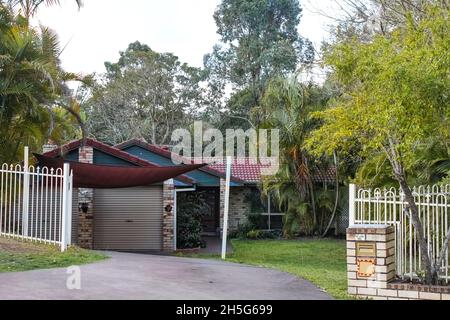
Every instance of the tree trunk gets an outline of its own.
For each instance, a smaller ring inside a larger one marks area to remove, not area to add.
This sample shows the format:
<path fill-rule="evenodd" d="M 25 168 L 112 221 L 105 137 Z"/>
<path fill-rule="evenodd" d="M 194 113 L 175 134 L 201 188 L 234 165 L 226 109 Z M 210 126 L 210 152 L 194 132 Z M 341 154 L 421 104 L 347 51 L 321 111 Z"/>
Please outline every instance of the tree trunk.
<path fill-rule="evenodd" d="M 87 131 L 86 126 L 83 120 L 78 112 L 77 112 L 71 107 L 67 105 L 62 105 L 63 108 L 73 116 L 76 120 L 82 133 L 81 146 L 82 147 L 84 147 L 86 145 L 87 139 Z"/>
<path fill-rule="evenodd" d="M 414 228 L 417 241 L 419 245 L 422 265 L 425 269 L 425 283 L 429 285 L 435 284 L 438 279 L 437 274 L 434 270 L 431 259 L 428 253 L 428 245 L 424 235 L 423 226 L 419 215 L 419 211 L 417 206 L 411 189 L 408 184 L 401 154 L 397 149 L 398 145 L 394 137 L 389 137 L 389 144 L 385 149 L 386 153 L 391 164 L 395 179 L 398 181 L 403 192 L 407 206 L 404 210 L 409 210 L 411 222 Z"/>
<path fill-rule="evenodd" d="M 414 197 L 411 190 L 406 181 L 406 178 L 404 174 L 397 175 L 396 173 L 396 178 L 400 185 L 403 192 L 410 211 L 410 218 L 415 230 L 415 234 L 420 248 L 421 258 L 422 263 L 425 268 L 425 280 L 426 284 L 431 285 L 436 283 L 438 279 L 436 270 L 434 270 L 430 257 L 428 253 L 428 248 L 427 241 L 424 235 L 422 222 L 421 222 L 418 208 L 415 202 Z"/>
<path fill-rule="evenodd" d="M 317 231 L 318 225 L 317 213 L 316 206 L 315 193 L 313 184 L 311 180 L 308 183 L 308 184 L 310 191 L 311 202 L 313 215 L 313 219 L 314 231 Z"/>

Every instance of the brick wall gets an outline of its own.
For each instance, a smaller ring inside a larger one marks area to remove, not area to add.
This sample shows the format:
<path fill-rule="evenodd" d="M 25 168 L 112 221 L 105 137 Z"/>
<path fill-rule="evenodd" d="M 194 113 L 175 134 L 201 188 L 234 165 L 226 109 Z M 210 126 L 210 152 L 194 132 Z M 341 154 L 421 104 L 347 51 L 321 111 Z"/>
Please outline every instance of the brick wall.
<path fill-rule="evenodd" d="M 174 204 L 174 192 L 175 188 L 173 179 L 165 181 L 163 187 L 163 222 L 163 251 L 170 252 L 176 250 L 174 247 L 174 216 L 173 212 Z"/>
<path fill-rule="evenodd" d="M 78 245 L 83 248 L 89 249 L 93 249 L 93 226 L 94 204 L 94 189 L 79 188 L 78 193 L 78 213 L 79 217 L 78 222 Z M 94 151 L 92 147 L 86 146 L 79 149 L 79 162 L 84 163 L 88 163 L 92 164 L 93 162 Z M 87 205 L 88 209 L 87 212 L 83 212 L 82 207 Z"/>
<path fill-rule="evenodd" d="M 231 187 L 230 191 L 229 214 L 229 221 L 228 225 L 230 231 L 236 230 L 239 225 L 245 222 L 246 216 L 251 210 L 251 203 L 247 199 L 251 192 L 250 187 Z M 220 228 L 223 228 L 224 209 L 225 197 L 225 189 L 226 181 L 223 179 L 221 179 L 220 184 Z"/>
<path fill-rule="evenodd" d="M 363 298 L 367 298 L 377 300 L 407 300 L 416 299 L 439 300 L 450 300 L 450 287 L 426 286 L 400 283 L 396 283 L 395 258 L 395 231 L 393 226 L 370 226 L 352 227 L 347 230 L 347 260 L 348 282 L 348 294 Z M 373 254 L 367 249 L 361 250 L 365 247 L 374 248 Z M 366 268 L 360 266 L 365 264 Z"/>

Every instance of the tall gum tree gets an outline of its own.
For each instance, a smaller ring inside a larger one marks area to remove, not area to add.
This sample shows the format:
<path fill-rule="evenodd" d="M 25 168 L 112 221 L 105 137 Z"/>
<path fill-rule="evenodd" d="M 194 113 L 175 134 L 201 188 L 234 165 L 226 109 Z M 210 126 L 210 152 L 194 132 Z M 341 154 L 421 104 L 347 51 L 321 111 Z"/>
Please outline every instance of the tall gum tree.
<path fill-rule="evenodd" d="M 236 115 L 247 117 L 252 108 L 259 106 L 265 89 L 270 79 L 292 73 L 303 63 L 310 63 L 314 57 L 314 52 L 310 42 L 300 36 L 298 31 L 302 10 L 299 0 L 223 0 L 216 9 L 214 16 L 221 42 L 215 46 L 212 53 L 206 55 L 204 59 L 206 69 L 209 74 L 210 84 L 216 90 L 224 90 L 228 84 L 233 88 L 233 93 L 227 104 L 230 111 Z M 260 113 L 254 119 L 256 123 L 260 122 Z"/>

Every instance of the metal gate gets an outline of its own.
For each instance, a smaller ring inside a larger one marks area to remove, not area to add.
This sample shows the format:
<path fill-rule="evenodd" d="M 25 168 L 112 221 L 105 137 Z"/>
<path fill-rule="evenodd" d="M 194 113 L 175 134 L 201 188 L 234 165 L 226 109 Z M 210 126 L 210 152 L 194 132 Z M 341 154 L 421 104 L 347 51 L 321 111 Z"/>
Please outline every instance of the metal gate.
<path fill-rule="evenodd" d="M 162 235 L 163 201 L 162 186 L 153 186 L 151 187 L 139 187 L 139 188 L 95 190 L 94 197 L 95 208 L 94 223 L 94 249 L 105 250 L 150 251 L 158 251 L 162 250 Z"/>
<path fill-rule="evenodd" d="M 395 226 L 395 254 L 396 272 L 399 277 L 412 279 L 423 273 L 423 266 L 420 258 L 421 253 L 414 227 L 410 218 L 410 213 L 402 191 L 394 188 L 388 189 L 357 189 L 355 185 L 350 185 L 349 209 L 350 219 L 350 225 L 364 225 L 368 224 L 389 225 Z M 439 267 L 439 276 L 448 283 L 450 279 L 449 268 L 449 249 L 445 247 L 450 229 L 449 213 L 450 209 L 450 185 L 435 185 L 433 186 L 422 186 L 413 188 L 413 193 L 423 227 L 423 233 L 427 242 L 428 255 L 433 262 L 437 263 L 443 251 L 444 258 Z"/>
<path fill-rule="evenodd" d="M 0 236 L 50 244 L 59 245 L 64 252 L 71 241 L 72 207 L 72 185 L 73 175 L 70 171 L 69 164 L 65 164 L 63 169 L 50 169 L 46 167 L 41 168 L 28 165 L 28 148 L 25 148 L 25 156 L 24 165 L 2 165 L 0 172 Z"/>

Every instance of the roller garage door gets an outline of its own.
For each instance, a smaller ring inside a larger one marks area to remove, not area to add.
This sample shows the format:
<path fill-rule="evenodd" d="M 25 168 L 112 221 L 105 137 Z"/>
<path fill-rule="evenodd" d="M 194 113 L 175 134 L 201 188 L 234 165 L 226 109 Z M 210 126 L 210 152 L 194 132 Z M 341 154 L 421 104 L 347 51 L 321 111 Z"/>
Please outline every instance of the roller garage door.
<path fill-rule="evenodd" d="M 162 186 L 154 186 L 150 187 L 145 187 L 122 189 L 108 189 L 104 190 L 96 189 L 94 195 L 94 249 L 105 250 L 124 250 L 129 251 L 152 250 L 162 250 L 162 227 L 163 201 Z"/>

